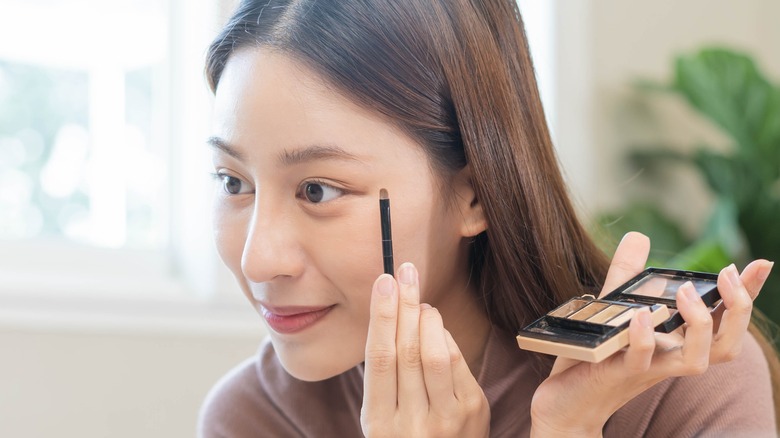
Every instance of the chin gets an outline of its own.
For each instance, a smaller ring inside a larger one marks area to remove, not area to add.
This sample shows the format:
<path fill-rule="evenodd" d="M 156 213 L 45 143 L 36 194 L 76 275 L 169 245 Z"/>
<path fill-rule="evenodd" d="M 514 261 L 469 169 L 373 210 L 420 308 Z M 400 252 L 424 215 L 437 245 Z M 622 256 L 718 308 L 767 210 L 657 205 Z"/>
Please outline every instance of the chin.
<path fill-rule="evenodd" d="M 339 375 L 355 367 L 363 361 L 362 354 L 353 360 L 347 360 L 346 356 L 326 351 L 301 351 L 294 347 L 292 348 L 299 351 L 292 352 L 288 351 L 284 346 L 278 344 L 272 340 L 277 357 L 284 369 L 293 377 L 301 381 L 314 382 L 326 380 Z"/>

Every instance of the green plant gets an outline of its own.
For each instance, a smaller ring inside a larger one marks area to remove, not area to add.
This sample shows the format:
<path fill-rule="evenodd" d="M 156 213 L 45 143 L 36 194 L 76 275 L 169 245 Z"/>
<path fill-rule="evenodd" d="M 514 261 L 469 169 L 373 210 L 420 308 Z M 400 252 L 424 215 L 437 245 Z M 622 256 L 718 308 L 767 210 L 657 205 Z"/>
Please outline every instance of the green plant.
<path fill-rule="evenodd" d="M 649 170 L 673 163 L 682 163 L 697 171 L 716 198 L 715 207 L 702 233 L 694 239 L 686 236 L 681 227 L 657 205 L 637 204 L 628 206 L 625 211 L 601 215 L 599 221 L 612 235 L 620 235 L 631 228 L 643 231 L 653 239 L 655 249 L 651 256 L 651 263 L 688 269 L 716 271 L 732 261 L 741 267 L 750 259 L 763 258 L 774 261 L 780 259 L 780 87 L 770 83 L 747 54 L 721 48 L 706 48 L 697 53 L 678 57 L 674 65 L 674 78 L 669 85 L 641 84 L 642 89 L 648 91 L 667 90 L 680 96 L 693 108 L 720 128 L 734 143 L 728 152 L 722 154 L 707 146 L 698 146 L 693 153 L 682 153 L 667 145 L 632 152 L 629 157 L 633 165 Z M 776 323 L 780 321 L 780 274 L 775 272 L 769 277 L 755 305 Z"/>

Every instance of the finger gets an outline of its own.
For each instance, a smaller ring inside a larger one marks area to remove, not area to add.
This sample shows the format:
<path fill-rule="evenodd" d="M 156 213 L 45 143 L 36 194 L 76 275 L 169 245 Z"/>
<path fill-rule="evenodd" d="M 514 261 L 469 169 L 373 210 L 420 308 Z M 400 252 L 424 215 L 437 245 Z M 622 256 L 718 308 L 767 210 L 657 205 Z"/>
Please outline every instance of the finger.
<path fill-rule="evenodd" d="M 683 364 L 682 374 L 699 374 L 704 372 L 709 365 L 710 349 L 712 338 L 712 319 L 706 306 L 695 289 L 691 282 L 686 282 L 678 289 L 677 298 L 678 309 L 686 323 L 685 338 L 681 353 Z"/>
<path fill-rule="evenodd" d="M 445 328 L 445 335 L 447 342 L 453 379 L 453 388 L 456 399 L 461 403 L 477 402 L 481 394 L 481 390 L 468 365 L 459 348 L 449 332 Z"/>
<path fill-rule="evenodd" d="M 655 347 L 655 355 L 672 351 L 679 350 L 681 351 L 685 338 L 681 328 L 680 331 L 676 330 L 670 333 L 660 333 L 656 332 L 654 333 Z"/>
<path fill-rule="evenodd" d="M 749 294 L 753 300 L 756 298 L 761 288 L 766 277 L 762 280 L 758 282 L 758 278 L 764 266 L 763 262 L 767 263 L 770 271 L 772 264 L 763 260 L 758 260 L 749 264 L 744 270 L 740 278 Z M 712 333 L 716 333 L 716 341 L 723 315 L 726 309 L 725 300 L 719 303 L 710 313 L 714 324 Z M 718 283 L 718 289 L 722 297 L 723 295 L 724 286 L 720 283 L 721 279 L 719 274 Z M 719 273 L 725 275 L 725 268 Z M 768 276 L 768 271 L 764 273 Z"/>
<path fill-rule="evenodd" d="M 644 270 L 650 250 L 650 242 L 646 235 L 636 232 L 629 232 L 623 238 L 617 248 L 609 268 L 600 296 L 602 296 L 612 291 Z"/>
<path fill-rule="evenodd" d="M 721 301 L 710 313 L 713 320 L 713 333 L 718 333 L 722 321 L 723 315 L 726 309 L 725 304 Z"/>
<path fill-rule="evenodd" d="M 396 282 L 391 275 L 383 274 L 376 281 L 373 287 L 370 306 L 370 317 L 365 356 L 365 364 L 363 414 L 371 418 L 390 418 L 394 414 L 397 403 L 396 356 L 396 333 L 398 305 Z"/>
<path fill-rule="evenodd" d="M 574 359 L 558 356 L 555 361 L 551 370 L 549 376 L 554 376 L 582 362 L 581 361 Z"/>
<path fill-rule="evenodd" d="M 723 301 L 719 307 L 725 308 L 722 315 L 711 354 L 711 362 L 721 362 L 730 360 L 737 356 L 741 350 L 743 338 L 751 319 L 753 301 L 738 273 L 736 267 L 732 264 L 722 270 L 718 276 L 718 289 Z M 746 277 L 752 281 L 755 280 L 748 271 Z M 753 269 L 754 274 L 759 270 Z"/>
<path fill-rule="evenodd" d="M 426 304 L 421 304 L 420 331 L 421 355 L 425 385 L 427 391 L 430 409 L 442 413 L 454 411 L 457 402 L 454 395 L 453 382 L 449 350 L 441 316 L 438 310 Z"/>
<path fill-rule="evenodd" d="M 420 354 L 421 350 L 420 341 L 420 304 L 418 274 L 413 264 L 405 263 L 400 266 L 398 274 L 399 293 L 398 322 L 396 341 L 398 367 L 398 399 L 399 407 L 410 414 L 418 414 L 423 410 L 427 411 L 427 397 Z"/>
<path fill-rule="evenodd" d="M 652 361 L 653 355 L 656 345 L 651 317 L 649 309 L 643 308 L 636 312 L 629 325 L 629 345 L 626 352 L 623 357 L 625 369 L 634 374 L 642 373 L 648 370 Z"/>
<path fill-rule="evenodd" d="M 772 270 L 774 263 L 766 260 L 755 260 L 748 265 L 743 271 L 741 276 L 740 276 L 746 290 L 753 300 L 755 300 Z"/>

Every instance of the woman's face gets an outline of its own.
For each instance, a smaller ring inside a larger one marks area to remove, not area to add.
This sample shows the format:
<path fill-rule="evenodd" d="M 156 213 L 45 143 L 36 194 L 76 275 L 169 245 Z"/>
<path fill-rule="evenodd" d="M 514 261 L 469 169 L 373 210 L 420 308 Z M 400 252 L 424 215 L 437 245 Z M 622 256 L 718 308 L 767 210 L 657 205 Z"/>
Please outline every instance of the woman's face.
<path fill-rule="evenodd" d="M 264 49 L 246 49 L 233 54 L 226 65 L 216 93 L 212 144 L 214 167 L 220 181 L 215 203 L 215 236 L 220 255 L 239 282 L 244 294 L 266 321 L 272 341 L 283 366 L 294 376 L 303 380 L 321 380 L 342 373 L 363 361 L 372 284 L 383 269 L 378 200 L 380 188 L 386 188 L 390 194 L 396 266 L 411 260 L 419 269 L 423 300 L 441 308 L 455 295 L 467 293 L 466 253 L 463 241 L 463 216 L 457 206 L 446 204 L 421 146 L 379 116 L 356 105 L 327 86 L 314 72 L 284 55 Z M 469 190 L 456 176 L 446 190 Z"/>

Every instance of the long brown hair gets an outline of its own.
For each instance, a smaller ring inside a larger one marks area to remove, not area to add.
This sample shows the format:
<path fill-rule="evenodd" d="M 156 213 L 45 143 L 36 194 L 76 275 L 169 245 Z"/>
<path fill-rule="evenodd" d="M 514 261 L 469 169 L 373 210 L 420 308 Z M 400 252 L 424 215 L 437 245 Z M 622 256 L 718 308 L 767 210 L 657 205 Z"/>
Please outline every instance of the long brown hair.
<path fill-rule="evenodd" d="M 512 333 L 573 294 L 599 290 L 608 268 L 608 258 L 596 247 L 576 217 L 560 172 L 538 92 L 521 16 L 514 0 L 332 0 L 262 0 L 242 2 L 230 21 L 209 49 L 206 70 L 211 89 L 215 91 L 225 65 L 233 51 L 247 47 L 265 47 L 280 51 L 310 67 L 357 104 L 382 114 L 425 147 L 433 167 L 445 177 L 469 164 L 476 193 L 486 215 L 489 227 L 473 241 L 470 263 L 473 278 L 477 278 L 486 313 L 494 324 Z"/>

